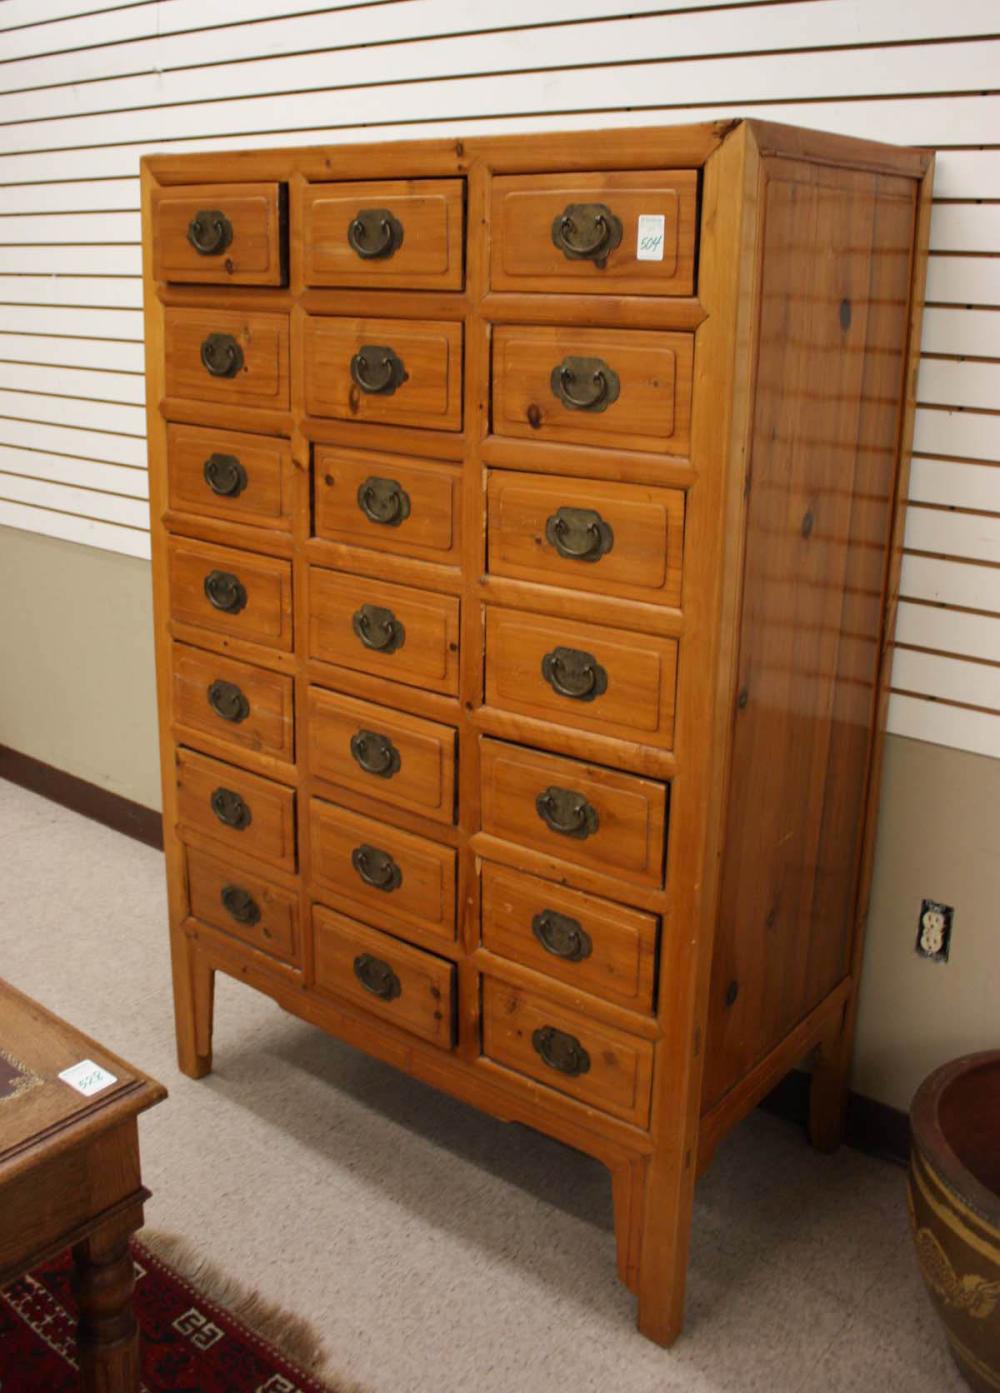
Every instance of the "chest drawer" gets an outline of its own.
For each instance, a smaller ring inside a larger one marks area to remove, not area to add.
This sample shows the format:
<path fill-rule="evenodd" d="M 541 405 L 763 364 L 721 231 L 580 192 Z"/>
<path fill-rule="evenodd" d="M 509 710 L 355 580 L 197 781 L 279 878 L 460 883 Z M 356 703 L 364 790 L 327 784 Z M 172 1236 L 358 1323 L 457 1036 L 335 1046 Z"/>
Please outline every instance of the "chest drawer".
<path fill-rule="evenodd" d="M 313 658 L 447 694 L 458 692 L 459 599 L 314 567 L 310 568 L 309 651 Z"/>
<path fill-rule="evenodd" d="M 313 877 L 327 899 L 364 919 L 372 918 L 384 926 L 434 940 L 452 942 L 455 936 L 456 857 L 455 850 L 316 798 L 310 803 L 310 837 Z"/>
<path fill-rule="evenodd" d="M 305 281 L 308 285 L 376 288 L 461 290 L 463 281 L 464 184 L 461 179 L 419 179 L 415 180 L 318 184 L 308 186 L 303 197 Z"/>
<path fill-rule="evenodd" d="M 670 748 L 673 741 L 677 651 L 677 640 L 490 607 L 486 615 L 486 701 L 490 705 L 605 735 L 629 739 L 660 748 Z"/>
<path fill-rule="evenodd" d="M 698 175 L 695 171 L 589 173 L 498 176 L 492 182 L 492 250 L 491 283 L 494 290 L 621 294 L 691 295 L 693 289 Z"/>
<path fill-rule="evenodd" d="M 299 961 L 297 894 L 270 884 L 256 873 L 237 870 L 193 847 L 186 847 L 188 891 L 191 914 L 199 920 L 229 933 L 255 948 L 286 961 Z"/>
<path fill-rule="evenodd" d="M 305 332 L 305 403 L 309 415 L 451 431 L 462 429 L 462 327 L 461 323 L 393 319 L 311 318 L 307 320 Z"/>
<path fill-rule="evenodd" d="M 652 1010 L 658 929 L 656 916 L 607 901 L 525 873 L 488 863 L 482 869 L 482 941 L 487 950 L 551 976 L 581 991 L 591 993 L 631 1009 L 648 1013 Z"/>
<path fill-rule="evenodd" d="M 165 310 L 165 388 L 167 396 L 215 403 L 282 410 L 289 406 L 289 352 L 288 321 L 286 315 L 213 309 L 170 309 Z"/>
<path fill-rule="evenodd" d="M 693 351 L 693 336 L 684 333 L 498 325 L 493 334 L 493 427 L 495 434 L 552 441 L 685 455 L 689 447 Z"/>
<path fill-rule="evenodd" d="M 681 602 L 685 494 L 680 490 L 577 479 L 491 471 L 488 486 L 488 526 L 489 568 L 492 573 L 575 589 L 615 595 L 677 607 Z"/>
<path fill-rule="evenodd" d="M 437 1046 L 450 1050 L 454 1036 L 454 965 L 318 905 L 313 912 L 315 985 L 321 990 L 328 991 Z"/>
<path fill-rule="evenodd" d="M 200 834 L 290 872 L 296 870 L 295 815 L 295 794 L 290 788 L 185 749 L 179 749 L 176 755 L 178 818 L 181 827 L 190 834 Z"/>
<path fill-rule="evenodd" d="M 319 444 L 315 448 L 315 534 L 337 542 L 456 565 L 459 561 L 460 473 L 453 467 L 420 463 L 396 456 L 371 454 L 357 455 Z"/>
<path fill-rule="evenodd" d="M 313 775 L 450 825 L 455 814 L 455 765 L 456 731 L 451 727 L 313 686 L 309 690 L 309 763 Z"/>
<path fill-rule="evenodd" d="M 170 423 L 167 428 L 167 468 L 169 507 L 175 510 L 286 531 L 290 531 L 294 472 L 289 442 L 277 439 Z"/>
<path fill-rule="evenodd" d="M 292 571 L 289 562 L 173 537 L 167 543 L 170 584 L 171 615 L 172 619 L 282 650 L 292 649 Z"/>
<path fill-rule="evenodd" d="M 564 1007 L 551 1005 L 541 996 L 489 978 L 483 978 L 483 1052 L 488 1058 L 637 1126 L 647 1127 L 649 1119 L 653 1055 L 652 1042 L 631 1037 L 610 1026 L 592 1023 L 585 1015 Z"/>
<path fill-rule="evenodd" d="M 294 707 L 292 678 L 182 644 L 175 643 L 172 648 L 174 718 L 179 725 L 240 747 L 290 762 L 294 759 Z"/>
<path fill-rule="evenodd" d="M 662 884 L 666 826 L 666 788 L 663 784 L 604 768 L 491 740 L 482 740 L 481 799 L 483 829 L 503 839 L 538 849 L 552 856 L 646 886 Z"/>
<path fill-rule="evenodd" d="M 174 282 L 269 286 L 283 285 L 285 278 L 285 186 L 275 183 L 213 184 L 158 188 L 152 193 L 154 279 Z"/>

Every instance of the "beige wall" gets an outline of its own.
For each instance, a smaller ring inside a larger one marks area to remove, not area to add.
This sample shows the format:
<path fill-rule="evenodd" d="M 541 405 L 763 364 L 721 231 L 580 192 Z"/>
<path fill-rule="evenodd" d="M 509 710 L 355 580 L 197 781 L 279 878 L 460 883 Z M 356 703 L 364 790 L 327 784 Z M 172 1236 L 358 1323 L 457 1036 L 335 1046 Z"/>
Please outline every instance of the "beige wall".
<path fill-rule="evenodd" d="M 1000 1044 L 1000 861 L 997 844 L 997 810 L 1000 806 L 1000 761 L 899 737 L 888 738 L 854 1082 L 858 1091 L 904 1109 L 922 1076 L 947 1057 Z M 160 807 L 148 562 L 0 527 L 0 742 L 151 807 Z M 940 967 L 915 956 L 914 947 L 920 903 L 925 896 L 954 905 L 955 920 L 951 962 Z"/>
<path fill-rule="evenodd" d="M 150 807 L 160 808 L 149 562 L 0 526 L 0 743 Z"/>

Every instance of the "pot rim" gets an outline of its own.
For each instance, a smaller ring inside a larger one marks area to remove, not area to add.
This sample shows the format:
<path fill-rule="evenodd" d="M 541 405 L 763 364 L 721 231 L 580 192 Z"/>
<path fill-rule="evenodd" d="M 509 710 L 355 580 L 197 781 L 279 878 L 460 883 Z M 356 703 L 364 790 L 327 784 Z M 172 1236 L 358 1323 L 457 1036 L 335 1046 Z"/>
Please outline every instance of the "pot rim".
<path fill-rule="evenodd" d="M 940 1124 L 940 1102 L 945 1092 L 956 1079 L 990 1065 L 1000 1068 L 1000 1050 L 988 1050 L 958 1057 L 944 1064 L 930 1074 L 919 1087 L 912 1101 L 910 1115 L 913 1146 L 933 1164 L 941 1179 L 972 1209 L 989 1225 L 1000 1231 L 1000 1195 L 989 1188 L 972 1173 L 953 1149 Z"/>

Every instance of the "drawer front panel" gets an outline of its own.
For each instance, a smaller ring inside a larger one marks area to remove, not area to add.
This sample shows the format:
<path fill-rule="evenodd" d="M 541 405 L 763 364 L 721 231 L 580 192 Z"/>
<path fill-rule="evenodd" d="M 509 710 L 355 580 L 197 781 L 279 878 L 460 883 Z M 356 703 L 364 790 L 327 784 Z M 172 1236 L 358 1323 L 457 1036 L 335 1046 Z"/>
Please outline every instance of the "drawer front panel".
<path fill-rule="evenodd" d="M 491 471 L 488 488 L 489 570 L 494 574 L 679 607 L 681 600 L 685 498 L 682 490 Z"/>
<path fill-rule="evenodd" d="M 496 177 L 492 185 L 492 250 L 491 283 L 494 290 L 624 294 L 690 295 L 693 291 L 696 226 L 697 176 L 696 171 L 624 172 L 588 174 L 554 174 Z"/>
<path fill-rule="evenodd" d="M 315 446 L 315 534 L 336 542 L 458 565 L 461 475 L 455 468 L 418 463 L 396 456 L 348 453 L 329 446 Z"/>
<path fill-rule="evenodd" d="M 666 823 L 666 788 L 663 784 L 557 756 L 537 752 L 485 738 L 482 742 L 482 824 L 485 831 L 561 859 L 647 886 L 661 885 Z"/>
<path fill-rule="evenodd" d="M 488 606 L 486 620 L 486 700 L 489 705 L 605 735 L 638 741 L 659 748 L 670 748 L 673 742 L 677 641 Z"/>
<path fill-rule="evenodd" d="M 656 916 L 607 901 L 524 873 L 487 863 L 482 870 L 482 940 L 486 949 L 585 991 L 637 1011 L 652 1011 L 658 927 Z"/>
<path fill-rule="evenodd" d="M 450 1050 L 454 1037 L 454 965 L 318 905 L 313 908 L 315 983 L 319 989 L 330 992 L 435 1045 Z"/>
<path fill-rule="evenodd" d="M 647 1127 L 649 1119 L 653 1055 L 652 1042 L 634 1038 L 606 1025 L 593 1024 L 584 1014 L 548 1003 L 542 996 L 487 978 L 483 979 L 483 1052 L 488 1058 L 637 1126 Z"/>
<path fill-rule="evenodd" d="M 498 325 L 493 334 L 493 430 L 498 435 L 684 455 L 689 447 L 693 349 L 693 335 L 678 333 Z"/>
<path fill-rule="evenodd" d="M 204 835 L 291 872 L 296 870 L 294 791 L 267 779 L 181 748 L 176 754 L 179 825 L 190 833 Z"/>
<path fill-rule="evenodd" d="M 456 731 L 451 727 L 312 686 L 309 690 L 309 761 L 312 774 L 373 797 L 448 824 L 454 820 L 455 792 Z"/>
<path fill-rule="evenodd" d="M 452 943 L 455 937 L 456 856 L 452 849 L 316 798 L 310 804 L 312 873 L 325 898 L 368 921 Z"/>
<path fill-rule="evenodd" d="M 216 309 L 166 309 L 165 314 L 165 388 L 167 396 L 234 405 L 285 410 L 289 404 L 289 344 L 288 321 L 285 315 L 252 312 L 246 313 Z"/>
<path fill-rule="evenodd" d="M 308 318 L 305 330 L 305 402 L 309 415 L 451 431 L 462 429 L 462 325 L 458 323 L 392 319 L 318 318 Z"/>
<path fill-rule="evenodd" d="M 274 183 L 176 186 L 152 192 L 154 278 L 171 282 L 275 286 L 285 280 L 284 186 Z"/>
<path fill-rule="evenodd" d="M 309 651 L 313 658 L 444 693 L 458 692 L 459 599 L 314 567 L 310 568 Z"/>
<path fill-rule="evenodd" d="M 172 649 L 174 718 L 180 725 L 249 750 L 289 762 L 294 759 L 294 707 L 292 678 L 175 642 Z"/>
<path fill-rule="evenodd" d="M 271 438 L 170 423 L 167 428 L 167 464 L 169 508 L 176 510 L 285 531 L 290 531 L 294 472 L 289 442 Z"/>
<path fill-rule="evenodd" d="M 275 648 L 289 651 L 292 646 L 292 576 L 290 563 L 228 548 L 173 538 L 167 543 L 172 619 Z"/>
<path fill-rule="evenodd" d="M 188 846 L 186 850 L 189 900 L 192 915 L 199 920 L 229 933 L 257 949 L 287 961 L 299 961 L 297 897 L 295 893 L 270 884 L 255 873 L 233 868 L 200 850 Z"/>
<path fill-rule="evenodd" d="M 463 181 L 459 179 L 419 180 L 318 184 L 307 188 L 303 197 L 305 281 L 308 285 L 376 288 L 461 290 L 463 281 Z"/>

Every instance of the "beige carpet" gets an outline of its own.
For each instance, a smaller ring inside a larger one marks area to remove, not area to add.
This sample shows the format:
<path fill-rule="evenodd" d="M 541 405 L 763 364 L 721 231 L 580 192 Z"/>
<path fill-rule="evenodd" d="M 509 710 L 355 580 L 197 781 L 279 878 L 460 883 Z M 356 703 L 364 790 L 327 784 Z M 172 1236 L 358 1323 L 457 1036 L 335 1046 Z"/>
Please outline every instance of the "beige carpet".
<path fill-rule="evenodd" d="M 831 1159 L 810 1152 L 798 1130 L 760 1114 L 729 1138 L 699 1189 L 686 1335 L 670 1353 L 648 1344 L 634 1332 L 632 1297 L 617 1283 L 608 1180 L 600 1165 L 525 1130 L 496 1123 L 389 1070 L 289 1017 L 265 998 L 219 978 L 215 1074 L 198 1084 L 179 1076 L 174 1061 L 162 867 L 159 854 L 0 780 L 0 974 L 166 1082 L 172 1097 L 142 1122 L 144 1173 L 153 1194 L 147 1222 L 189 1238 L 217 1263 L 319 1327 L 332 1353 L 332 1369 L 380 1393 L 932 1393 L 962 1393 L 914 1271 L 906 1234 L 902 1172 L 846 1150 Z"/>

